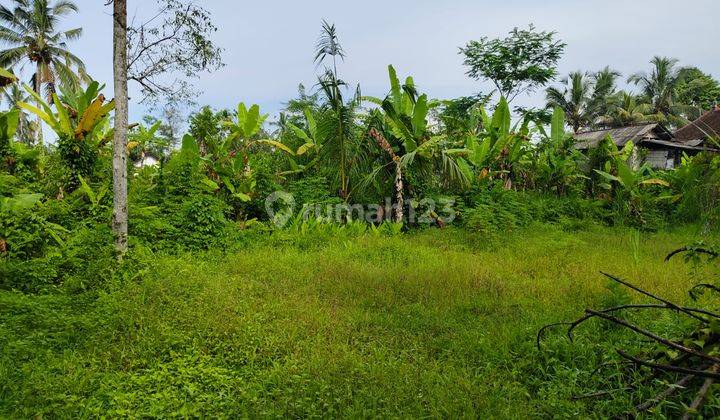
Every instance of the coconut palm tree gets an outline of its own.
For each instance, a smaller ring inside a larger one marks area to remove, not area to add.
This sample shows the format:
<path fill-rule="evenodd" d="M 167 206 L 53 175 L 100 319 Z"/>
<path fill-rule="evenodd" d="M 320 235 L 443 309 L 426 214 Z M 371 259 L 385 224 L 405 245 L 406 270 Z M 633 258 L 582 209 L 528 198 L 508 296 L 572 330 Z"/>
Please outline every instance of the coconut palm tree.
<path fill-rule="evenodd" d="M 620 91 L 608 100 L 608 108 L 605 114 L 600 118 L 599 123 L 604 126 L 617 127 L 621 127 L 636 124 L 658 121 L 665 119 L 662 114 L 652 114 L 652 105 L 642 102 L 640 98 L 625 91 Z"/>
<path fill-rule="evenodd" d="M 611 98 L 616 94 L 617 84 L 617 79 L 621 76 L 620 72 L 613 70 L 608 66 L 606 66 L 592 76 L 594 83 L 594 89 L 592 99 L 594 111 L 596 114 L 596 118 L 600 117 L 606 114 L 611 103 Z"/>
<path fill-rule="evenodd" d="M 58 30 L 60 18 L 79 10 L 73 0 L 57 0 L 53 4 L 51 0 L 12 0 L 10 6 L 0 5 L 0 42 L 5 43 L 6 49 L 0 51 L 0 66 L 22 69 L 28 63 L 34 67 L 32 79 L 35 92 L 40 94 L 44 85 L 48 90 L 48 99 L 58 83 L 75 90 L 79 87 L 80 83 L 87 78 L 82 60 L 68 50 L 67 42 L 77 39 L 82 33 L 82 29 Z M 41 141 L 42 130 L 37 130 L 38 140 Z"/>
<path fill-rule="evenodd" d="M 576 134 L 582 128 L 594 125 L 599 117 L 604 113 L 609 96 L 615 92 L 615 84 L 619 73 L 610 69 L 608 66 L 596 73 L 592 74 L 580 72 L 573 72 L 561 81 L 566 86 L 561 90 L 555 87 L 550 87 L 546 91 L 547 108 L 560 108 L 565 114 L 566 120 Z"/>
<path fill-rule="evenodd" d="M 572 126 L 573 132 L 577 133 L 581 128 L 590 125 L 593 120 L 592 100 L 593 82 L 589 74 L 581 72 L 572 72 L 565 78 L 560 81 L 565 87 L 561 90 L 555 87 L 549 87 L 546 91 L 547 106 L 560 108 L 564 111 L 568 125 Z"/>
<path fill-rule="evenodd" d="M 647 102 L 651 108 L 651 113 L 655 114 L 659 114 L 671 122 L 678 122 L 684 112 L 686 107 L 678 102 L 678 91 L 677 89 L 683 78 L 682 68 L 677 67 L 678 60 L 666 57 L 655 56 L 650 62 L 653 67 L 650 73 L 642 72 L 634 74 L 629 77 L 628 82 L 632 83 L 640 88 L 640 95 L 643 101 Z"/>

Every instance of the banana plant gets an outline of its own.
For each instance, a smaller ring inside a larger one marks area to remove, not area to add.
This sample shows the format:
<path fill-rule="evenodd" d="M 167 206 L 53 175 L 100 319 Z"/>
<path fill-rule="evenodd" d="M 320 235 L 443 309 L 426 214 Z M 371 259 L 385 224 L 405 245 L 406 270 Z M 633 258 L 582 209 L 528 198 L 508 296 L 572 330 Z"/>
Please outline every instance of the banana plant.
<path fill-rule="evenodd" d="M 224 126 L 231 132 L 225 140 L 226 148 L 232 145 L 238 145 L 246 154 L 249 147 L 257 143 L 266 144 L 289 153 L 294 152 L 281 142 L 268 139 L 264 139 L 254 140 L 253 137 L 260 133 L 263 124 L 267 118 L 269 114 L 261 114 L 258 104 L 254 104 L 248 109 L 244 103 L 240 103 L 237 110 L 236 121 L 225 121 Z M 244 158 L 247 160 L 247 153 Z"/>
<path fill-rule="evenodd" d="M 621 189 L 629 193 L 631 197 L 637 196 L 641 187 L 651 185 L 658 185 L 670 188 L 670 184 L 666 181 L 657 177 L 649 166 L 643 165 L 640 169 L 634 170 L 627 162 L 619 161 L 617 164 L 617 176 L 604 171 L 598 170 L 594 170 L 608 182 L 603 186 L 609 190 L 614 189 Z"/>
<path fill-rule="evenodd" d="M 663 197 L 655 198 L 649 194 L 646 188 L 652 186 L 658 186 L 666 189 L 670 189 L 670 184 L 666 181 L 657 177 L 656 175 L 648 165 L 643 165 L 639 170 L 634 170 L 631 165 L 624 161 L 618 161 L 616 168 L 617 173 L 613 174 L 599 170 L 594 171 L 607 181 L 599 186 L 605 188 L 611 195 L 611 201 L 618 210 L 620 214 L 625 214 L 642 219 L 644 205 L 647 201 L 663 199 Z"/>
<path fill-rule="evenodd" d="M 105 96 L 99 92 L 104 88 L 97 82 L 92 82 L 85 90 L 76 92 L 64 91 L 62 99 L 53 92 L 52 97 L 56 112 L 52 110 L 51 105 L 47 103 L 35 92 L 29 86 L 24 86 L 25 90 L 33 97 L 40 108 L 25 102 L 18 103 L 19 107 L 41 118 L 62 139 L 74 139 L 80 141 L 87 140 L 99 140 L 96 131 L 114 108 L 114 99 L 105 104 Z"/>
<path fill-rule="evenodd" d="M 290 129 L 303 143 L 293 153 L 292 149 L 280 149 L 287 153 L 291 171 L 282 172 L 280 175 L 288 175 L 301 173 L 312 167 L 319 161 L 318 157 L 321 151 L 323 146 L 316 120 L 312 113 L 311 109 L 305 108 L 303 112 L 306 120 L 307 132 L 294 124 L 289 122 L 285 123 L 286 128 Z M 298 163 L 298 159 L 304 156 L 308 157 L 311 160 L 305 164 Z"/>
<path fill-rule="evenodd" d="M 317 124 L 315 119 L 310 109 L 307 108 L 303 110 L 306 119 L 308 132 L 306 133 L 304 130 L 289 122 L 286 124 L 293 132 L 296 136 L 304 142 L 294 153 L 297 156 L 301 156 L 312 153 L 318 153 L 322 147 L 321 141 L 319 139 Z M 291 150 L 289 154 L 293 154 Z"/>
<path fill-rule="evenodd" d="M 374 115 L 377 126 L 368 133 L 375 141 L 380 149 L 391 162 L 381 166 L 372 171 L 363 184 L 366 185 L 380 174 L 382 169 L 392 163 L 395 168 L 393 182 L 397 208 L 395 220 L 402 221 L 402 206 L 404 202 L 403 190 L 405 186 L 412 187 L 411 183 L 403 182 L 409 177 L 430 179 L 437 172 L 442 173 L 446 181 L 452 181 L 465 186 L 468 182 L 467 173 L 457 158 L 448 153 L 448 138 L 443 135 L 434 135 L 431 131 L 428 120 L 430 110 L 440 105 L 438 101 L 431 101 L 426 94 L 418 94 L 413 78 L 408 76 L 402 85 L 394 68 L 391 64 L 388 68 L 390 90 L 384 99 L 365 96 L 365 100 L 379 106 Z"/>
<path fill-rule="evenodd" d="M 478 132 L 468 132 L 465 138 L 465 149 L 455 149 L 451 153 L 462 155 L 475 168 L 478 180 L 489 179 L 501 179 L 506 189 L 512 188 L 512 179 L 514 166 L 524 160 L 528 156 L 529 119 L 524 119 L 520 125 L 511 129 L 511 115 L 508 103 L 502 96 L 491 117 L 482 107 L 474 107 L 470 112 L 471 118 L 479 119 L 482 123 L 482 129 Z"/>
<path fill-rule="evenodd" d="M 106 102 L 105 97 L 100 92 L 103 87 L 96 82 L 91 82 L 85 90 L 71 91 L 63 91 L 62 99 L 54 92 L 51 99 L 56 111 L 28 86 L 23 87 L 34 99 L 38 106 L 23 102 L 18 103 L 19 107 L 37 116 L 48 125 L 58 136 L 58 150 L 63 161 L 69 169 L 69 177 L 64 184 L 70 189 L 75 189 L 80 185 L 78 176 L 89 176 L 99 153 L 99 148 L 107 135 L 109 116 L 115 105 L 114 101 Z"/>
<path fill-rule="evenodd" d="M 214 183 L 219 188 L 223 185 L 231 195 L 243 201 L 251 201 L 251 195 L 255 189 L 255 181 L 252 176 L 249 160 L 249 148 L 256 144 L 265 144 L 288 153 L 294 153 L 289 147 L 277 141 L 268 139 L 254 139 L 261 132 L 262 126 L 268 115 L 260 113 L 259 105 L 253 105 L 249 108 L 243 103 L 239 103 L 235 121 L 227 121 L 223 124 L 229 132 L 228 136 L 215 147 L 213 151 L 202 158 L 210 169 L 210 178 L 207 184 L 212 188 Z"/>
<path fill-rule="evenodd" d="M 388 71 L 390 82 L 390 92 L 383 100 L 373 97 L 363 97 L 368 101 L 380 106 L 383 112 L 385 121 L 392 136 L 400 141 L 405 153 L 412 153 L 419 145 L 429 138 L 427 117 L 430 110 L 441 104 L 435 101 L 429 101 L 426 94 L 419 95 L 412 77 L 406 77 L 405 83 L 401 85 L 395 69 L 392 65 L 388 65 Z"/>
<path fill-rule="evenodd" d="M 560 195 L 566 195 L 568 187 L 576 185 L 576 181 L 587 178 L 580 170 L 579 163 L 585 157 L 573 147 L 574 140 L 572 136 L 565 131 L 565 113 L 560 107 L 555 107 L 551 121 L 551 130 L 549 136 L 541 124 L 537 124 L 537 129 L 541 134 L 543 138 L 539 145 L 535 160 L 534 169 L 537 185 Z"/>

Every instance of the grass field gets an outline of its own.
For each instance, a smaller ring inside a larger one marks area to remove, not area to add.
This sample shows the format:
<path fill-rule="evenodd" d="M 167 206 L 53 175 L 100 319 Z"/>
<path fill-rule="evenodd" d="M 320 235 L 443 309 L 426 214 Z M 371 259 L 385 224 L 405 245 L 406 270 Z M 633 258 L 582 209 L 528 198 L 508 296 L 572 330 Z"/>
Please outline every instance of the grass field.
<path fill-rule="evenodd" d="M 139 278 L 92 293 L 74 294 L 61 292 L 35 296 L 0 291 L 0 417 L 183 416 L 269 416 L 496 417 L 599 416 L 616 413 L 629 403 L 628 398 L 572 401 L 571 396 L 594 390 L 599 383 L 589 375 L 597 364 L 612 357 L 613 345 L 625 344 L 631 335 L 593 323 L 580 330 L 573 345 L 559 331 L 549 334 L 542 352 L 535 349 L 535 333 L 544 324 L 576 317 L 588 306 L 600 306 L 623 299 L 643 300 L 613 288 L 598 273 L 602 270 L 619 275 L 669 298 L 686 301 L 686 291 L 695 281 L 681 260 L 662 263 L 665 253 L 694 239 L 692 230 L 640 235 L 631 230 L 603 228 L 571 233 L 540 225 L 491 242 L 459 230 L 433 230 L 391 237 L 366 236 L 309 246 L 259 244 L 243 251 L 157 258 Z"/>

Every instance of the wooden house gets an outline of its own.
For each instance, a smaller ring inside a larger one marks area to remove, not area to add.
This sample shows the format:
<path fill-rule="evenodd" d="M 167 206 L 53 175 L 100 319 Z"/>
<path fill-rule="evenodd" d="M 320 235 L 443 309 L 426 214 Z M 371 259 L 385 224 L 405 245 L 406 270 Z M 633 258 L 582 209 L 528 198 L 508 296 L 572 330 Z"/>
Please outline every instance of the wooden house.
<path fill-rule="evenodd" d="M 638 164 L 646 163 L 651 167 L 657 169 L 672 169 L 679 163 L 683 153 L 693 155 L 705 150 L 712 150 L 703 142 L 696 139 L 688 140 L 680 140 L 661 123 L 648 123 L 644 124 L 577 133 L 575 147 L 580 150 L 586 151 L 595 147 L 604 139 L 609 136 L 619 148 L 625 147 L 627 143 L 632 141 L 641 152 L 637 154 L 643 159 Z M 694 134 L 687 133 L 691 138 Z"/>

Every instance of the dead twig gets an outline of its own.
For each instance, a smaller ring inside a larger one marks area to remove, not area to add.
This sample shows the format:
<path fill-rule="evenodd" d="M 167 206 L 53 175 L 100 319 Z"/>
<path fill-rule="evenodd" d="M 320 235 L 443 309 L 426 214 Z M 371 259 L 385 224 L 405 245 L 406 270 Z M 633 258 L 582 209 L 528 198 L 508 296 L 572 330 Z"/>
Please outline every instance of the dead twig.
<path fill-rule="evenodd" d="M 680 380 L 672 384 L 667 388 L 663 391 L 652 398 L 638 405 L 634 408 L 634 412 L 637 414 L 648 410 L 660 403 L 662 401 L 673 395 L 677 390 L 685 387 L 689 382 L 695 378 L 695 375 L 689 374 L 680 379 Z M 626 412 L 625 416 L 629 416 L 631 414 Z"/>
<path fill-rule="evenodd" d="M 717 257 L 720 255 L 716 252 L 705 248 L 701 248 L 687 247 L 687 246 L 675 250 L 670 253 L 665 257 L 664 261 L 667 262 L 675 256 L 675 255 L 686 252 L 693 252 L 700 253 L 708 255 L 712 257 Z"/>
<path fill-rule="evenodd" d="M 706 399 L 707 394 L 715 380 L 716 379 L 711 378 L 707 378 L 700 389 L 696 397 L 688 408 L 682 419 L 685 420 L 689 420 L 691 414 L 697 413 L 704 403 Z M 718 368 L 718 365 L 716 365 L 711 368 L 711 371 L 717 372 Z"/>
<path fill-rule="evenodd" d="M 701 377 L 720 379 L 720 373 L 710 371 L 694 369 L 671 365 L 660 364 L 643 360 L 633 356 L 621 350 L 616 350 L 620 356 L 632 361 L 638 365 L 646 366 L 652 369 L 669 372 L 689 374 Z"/>
<path fill-rule="evenodd" d="M 720 363 L 720 359 L 702 352 L 691 349 L 687 347 L 671 341 L 649 331 L 639 327 L 619 318 L 597 311 L 590 309 L 586 309 L 587 313 L 603 318 L 616 324 L 621 325 L 666 346 L 684 353 L 690 354 L 715 363 Z"/>
<path fill-rule="evenodd" d="M 621 284 L 644 295 L 661 302 L 668 306 L 684 313 L 700 321 L 707 323 L 708 321 L 705 319 L 684 308 L 677 305 L 672 302 L 648 292 L 621 279 L 612 275 L 602 272 L 601 274 L 616 282 Z"/>

